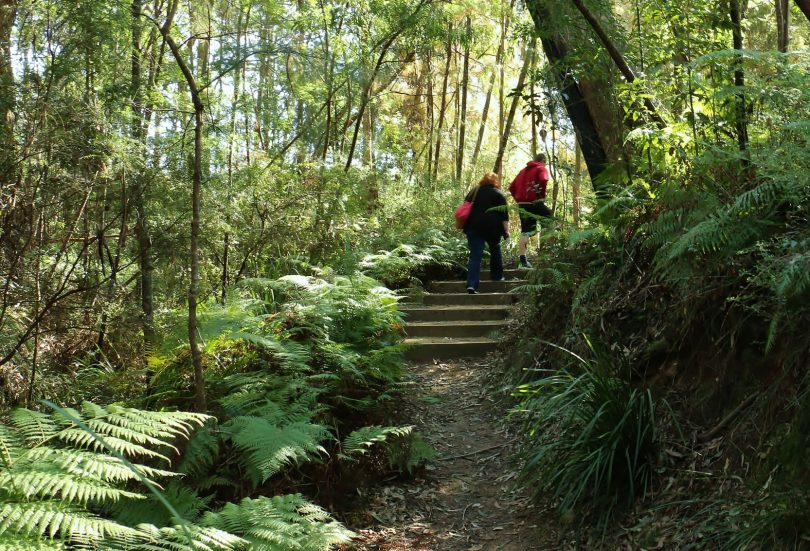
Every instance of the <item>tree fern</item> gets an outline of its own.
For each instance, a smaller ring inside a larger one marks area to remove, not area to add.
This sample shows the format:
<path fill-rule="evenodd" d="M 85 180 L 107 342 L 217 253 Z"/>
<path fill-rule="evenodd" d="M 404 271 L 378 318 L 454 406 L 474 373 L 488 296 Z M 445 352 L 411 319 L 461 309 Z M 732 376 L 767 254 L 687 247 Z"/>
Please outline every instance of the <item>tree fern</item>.
<path fill-rule="evenodd" d="M 228 503 L 220 511 L 208 513 L 202 518 L 201 525 L 218 528 L 239 536 L 248 542 L 251 551 L 325 551 L 333 545 L 349 543 L 354 535 L 332 519 L 324 510 L 308 502 L 298 494 L 292 495 L 270 497 L 262 497 L 255 499 L 246 498 L 238 504 Z"/>

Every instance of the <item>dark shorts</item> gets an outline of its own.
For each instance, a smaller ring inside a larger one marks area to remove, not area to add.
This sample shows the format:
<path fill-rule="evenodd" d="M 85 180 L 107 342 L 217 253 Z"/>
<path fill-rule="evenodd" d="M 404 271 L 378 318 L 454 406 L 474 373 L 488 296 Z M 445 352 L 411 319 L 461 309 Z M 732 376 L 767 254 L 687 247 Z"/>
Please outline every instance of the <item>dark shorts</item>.
<path fill-rule="evenodd" d="M 551 218 L 552 214 L 549 208 L 545 205 L 543 201 L 538 201 L 533 203 L 518 203 L 519 209 L 519 215 L 521 226 L 521 234 L 527 236 L 531 236 L 535 234 L 537 230 L 537 222 L 542 217 Z"/>

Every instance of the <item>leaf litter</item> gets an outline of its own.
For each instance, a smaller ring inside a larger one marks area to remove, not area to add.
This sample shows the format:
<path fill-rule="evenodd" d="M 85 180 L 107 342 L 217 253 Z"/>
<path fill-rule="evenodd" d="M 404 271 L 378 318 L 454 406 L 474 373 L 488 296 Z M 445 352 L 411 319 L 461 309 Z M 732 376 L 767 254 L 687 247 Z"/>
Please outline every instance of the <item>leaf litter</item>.
<path fill-rule="evenodd" d="M 406 393 L 397 412 L 398 422 L 413 424 L 439 454 L 436 460 L 407 480 L 395 479 L 371 488 L 360 489 L 365 505 L 364 509 L 351 515 L 347 523 L 359 536 L 353 545 L 343 547 L 343 551 L 527 551 L 553 548 L 554 530 L 541 522 L 542 511 L 535 505 L 528 492 L 517 484 L 520 466 L 517 454 L 518 441 L 515 428 L 505 421 L 505 411 L 495 403 L 484 380 L 491 367 L 487 359 L 471 359 L 437 363 L 415 363 L 410 366 L 409 377 L 414 392 Z"/>

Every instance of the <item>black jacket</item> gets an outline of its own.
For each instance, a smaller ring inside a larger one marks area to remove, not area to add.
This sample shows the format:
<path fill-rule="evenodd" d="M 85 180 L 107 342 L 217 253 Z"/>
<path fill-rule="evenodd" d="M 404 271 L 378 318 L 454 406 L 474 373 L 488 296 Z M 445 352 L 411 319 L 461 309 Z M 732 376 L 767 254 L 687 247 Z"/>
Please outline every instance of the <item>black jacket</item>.
<path fill-rule="evenodd" d="M 508 221 L 507 203 L 504 195 L 492 185 L 478 186 L 478 191 L 473 204 L 468 222 L 464 229 L 465 233 L 474 232 L 489 241 L 498 239 L 504 235 L 503 221 Z M 465 201 L 471 201 L 476 189 L 472 189 L 467 195 Z"/>

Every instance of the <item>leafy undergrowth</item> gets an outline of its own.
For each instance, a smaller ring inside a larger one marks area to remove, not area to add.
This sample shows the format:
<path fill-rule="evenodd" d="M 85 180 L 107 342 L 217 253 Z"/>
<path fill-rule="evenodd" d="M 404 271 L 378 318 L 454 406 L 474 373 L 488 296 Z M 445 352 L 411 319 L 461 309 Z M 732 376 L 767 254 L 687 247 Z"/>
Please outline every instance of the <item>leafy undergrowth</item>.
<path fill-rule="evenodd" d="M 188 348 L 170 335 L 162 352 L 153 354 L 147 373 L 91 371 L 63 402 L 84 404 L 78 409 L 54 407 L 51 413 L 21 409 L 11 411 L 0 424 L 0 549 L 224 549 L 315 550 L 350 541 L 352 534 L 310 499 L 328 503 L 353 492 L 354 487 L 391 473 L 410 473 L 431 457 L 431 450 L 410 426 L 386 426 L 390 405 L 400 390 L 403 373 L 401 324 L 396 295 L 367 276 L 325 278 L 289 276 L 274 280 L 247 280 L 228 299 L 226 306 L 211 304 L 202 312 L 200 330 L 205 352 L 209 415 L 177 412 L 191 407 L 192 389 Z M 148 394 L 139 399 L 146 375 Z"/>
<path fill-rule="evenodd" d="M 797 222 L 806 217 L 806 198 L 780 210 L 772 209 L 767 231 L 730 244 L 721 232 L 716 245 L 678 245 L 693 238 L 705 220 L 683 218 L 658 250 L 662 237 L 652 229 L 670 210 L 626 212 L 616 228 L 559 234 L 546 240 L 503 351 L 503 372 L 517 387 L 515 412 L 526 422 L 525 477 L 538 491 L 538 498 L 555 507 L 568 531 L 560 537 L 560 545 L 576 542 L 589 548 L 784 549 L 803 548 L 810 537 L 806 467 L 803 459 L 807 444 L 808 334 L 800 328 L 810 323 L 810 308 L 796 297 L 806 296 L 810 288 L 794 270 L 804 253 L 784 253 L 788 242 L 799 248 L 810 236 Z"/>
<path fill-rule="evenodd" d="M 503 351 L 502 373 L 518 388 L 516 412 L 526 422 L 526 478 L 551 495 L 537 495 L 555 507 L 569 530 L 561 537 L 560 546 L 574 541 L 589 548 L 768 549 L 806 548 L 810 539 L 810 513 L 806 457 L 810 411 L 808 367 L 810 299 L 810 185 L 806 177 L 810 167 L 805 128 L 810 117 L 806 74 L 773 72 L 756 92 L 764 114 L 775 117 L 773 126 L 742 158 L 738 150 L 702 144 L 704 153 L 693 160 L 685 148 L 688 137 L 653 131 L 648 153 L 661 164 L 650 179 L 613 192 L 614 199 L 591 217 L 587 229 L 546 234 L 540 245 L 540 254 Z M 765 93 L 781 79 L 803 79 L 792 120 L 783 119 L 784 102 Z"/>
<path fill-rule="evenodd" d="M 443 279 L 459 275 L 465 267 L 467 256 L 467 244 L 457 235 L 447 235 L 439 231 L 435 230 L 425 234 L 414 244 L 401 244 L 389 250 L 382 250 L 364 257 L 359 266 L 363 273 L 382 282 L 391 289 L 402 289 L 416 287 L 423 287 L 427 280 Z"/>

